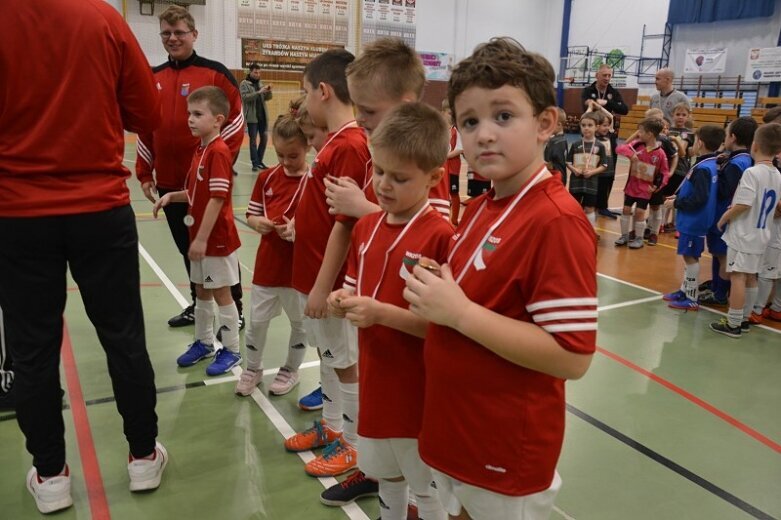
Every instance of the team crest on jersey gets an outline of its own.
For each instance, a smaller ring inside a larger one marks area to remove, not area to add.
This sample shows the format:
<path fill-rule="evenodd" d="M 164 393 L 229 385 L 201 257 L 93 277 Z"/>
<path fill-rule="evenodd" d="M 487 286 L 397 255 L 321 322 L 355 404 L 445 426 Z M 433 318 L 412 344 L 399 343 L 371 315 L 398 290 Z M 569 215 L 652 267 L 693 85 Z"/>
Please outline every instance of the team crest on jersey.
<path fill-rule="evenodd" d="M 162 90 L 162 86 L 159 81 L 158 83 L 157 81 L 156 86 L 157 90 L 160 91 Z"/>
<path fill-rule="evenodd" d="M 205 166 L 199 166 L 197 171 L 196 173 L 196 177 L 198 181 L 202 181 L 203 179 L 202 171 L 203 172 L 205 168 Z"/>
<path fill-rule="evenodd" d="M 190 83 L 185 83 L 181 85 L 180 94 L 182 96 L 188 96 L 190 92 Z"/>
<path fill-rule="evenodd" d="M 474 266 L 477 271 L 485 270 L 486 266 L 486 260 L 492 256 L 498 247 L 501 241 L 501 238 L 490 236 L 483 244 L 473 263 Z"/>
<path fill-rule="evenodd" d="M 399 276 L 404 280 L 408 279 L 412 273 L 412 271 L 417 264 L 422 255 L 419 253 L 415 253 L 406 250 L 400 266 Z"/>

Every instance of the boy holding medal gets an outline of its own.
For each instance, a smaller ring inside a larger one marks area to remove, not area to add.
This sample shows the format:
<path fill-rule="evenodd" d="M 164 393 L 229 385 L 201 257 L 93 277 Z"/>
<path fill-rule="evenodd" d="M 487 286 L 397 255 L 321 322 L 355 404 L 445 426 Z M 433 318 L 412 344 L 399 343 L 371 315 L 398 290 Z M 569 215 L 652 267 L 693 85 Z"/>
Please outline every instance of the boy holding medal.
<path fill-rule="evenodd" d="M 231 197 L 232 185 L 232 154 L 219 133 L 231 109 L 228 99 L 220 87 L 208 86 L 195 90 L 188 98 L 188 125 L 194 135 L 200 137 L 201 143 L 195 153 L 187 175 L 184 190 L 167 193 L 154 204 L 153 213 L 156 218 L 159 210 L 172 202 L 187 202 L 189 207 L 183 223 L 189 228 L 190 244 L 188 253 L 191 263 L 191 279 L 196 287 L 195 326 L 195 340 L 177 360 L 179 367 L 191 366 L 206 358 L 216 358 L 206 369 L 206 375 L 215 376 L 228 372 L 242 360 L 239 350 L 239 315 L 231 294 L 231 287 L 239 282 L 237 250 L 240 243 L 233 216 Z M 223 348 L 215 352 L 214 343 L 214 300 L 219 307 L 219 322 L 222 329 Z"/>
<path fill-rule="evenodd" d="M 409 311 L 402 295 L 406 280 L 421 256 L 444 262 L 453 231 L 452 225 L 440 216 L 429 200 L 429 190 L 441 181 L 449 145 L 448 125 L 436 110 L 421 102 L 401 104 L 387 115 L 372 134 L 373 187 L 382 211 L 362 217 L 354 227 L 344 287 L 332 293 L 328 300 L 331 314 L 348 320 L 359 328 L 360 397 L 358 459 L 359 468 L 367 475 L 378 480 L 382 519 L 406 519 L 409 489 L 415 496 L 420 518 L 444 520 L 445 514 L 438 500 L 430 470 L 419 457 L 417 439 L 422 419 L 424 380 L 423 343 L 427 322 Z"/>
<path fill-rule="evenodd" d="M 592 228 L 577 203 L 545 167 L 542 147 L 556 128 L 557 118 L 553 67 L 541 56 L 527 51 L 513 39 L 498 38 L 480 46 L 452 72 L 448 94 L 469 163 L 492 181 L 493 189 L 469 203 L 439 276 L 418 264 L 403 293 L 411 311 L 431 323 L 426 332 L 424 355 L 426 384 L 419 447 L 421 457 L 433 470 L 439 496 L 448 514 L 462 518 L 502 520 L 549 518 L 561 480 L 555 471 L 563 440 L 565 410 L 564 379 L 578 379 L 588 370 L 595 347 L 597 322 L 596 273 L 596 246 Z M 478 384 L 463 384 L 475 378 L 475 369 L 486 375 Z"/>
<path fill-rule="evenodd" d="M 605 117 L 599 112 L 585 112 L 581 118 L 580 125 L 582 140 L 571 145 L 567 157 L 567 168 L 571 173 L 569 191 L 584 209 L 586 216 L 593 228 L 596 228 L 596 212 L 598 185 L 598 175 L 607 169 L 608 161 L 605 145 L 596 139 L 596 132 Z"/>

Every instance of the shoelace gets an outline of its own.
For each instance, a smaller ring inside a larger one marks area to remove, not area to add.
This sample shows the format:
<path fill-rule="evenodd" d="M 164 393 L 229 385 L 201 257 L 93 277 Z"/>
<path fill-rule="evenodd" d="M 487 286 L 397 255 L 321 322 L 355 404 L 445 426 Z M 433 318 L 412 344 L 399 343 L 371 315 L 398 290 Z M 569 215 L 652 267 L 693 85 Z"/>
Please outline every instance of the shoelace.
<path fill-rule="evenodd" d="M 342 489 L 346 489 L 353 485 L 357 485 L 363 483 L 366 479 L 365 474 L 361 471 L 357 471 L 352 474 L 340 484 Z"/>
<path fill-rule="evenodd" d="M 346 447 L 337 439 L 325 447 L 322 457 L 324 460 L 328 460 L 337 456 Z"/>

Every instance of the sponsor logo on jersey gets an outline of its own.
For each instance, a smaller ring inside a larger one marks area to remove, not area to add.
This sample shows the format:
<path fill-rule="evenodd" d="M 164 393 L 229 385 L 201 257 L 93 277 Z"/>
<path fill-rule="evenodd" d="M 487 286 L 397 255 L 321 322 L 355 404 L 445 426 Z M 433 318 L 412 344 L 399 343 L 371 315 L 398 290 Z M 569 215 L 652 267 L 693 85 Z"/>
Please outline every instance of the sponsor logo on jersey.
<path fill-rule="evenodd" d="M 270 197 L 273 196 L 273 191 L 271 187 L 269 187 L 267 191 L 266 189 L 265 195 L 266 197 Z"/>
<path fill-rule="evenodd" d="M 491 465 L 487 464 L 484 466 L 487 470 L 499 473 L 506 473 L 507 471 L 505 468 Z"/>
<path fill-rule="evenodd" d="M 207 282 L 211 282 L 209 283 L 213 282 L 212 278 L 211 277 L 207 275 L 207 276 L 204 281 Z"/>
<path fill-rule="evenodd" d="M 322 357 L 325 358 L 333 359 L 334 357 L 332 353 L 331 354 L 330 349 L 326 349 L 322 354 Z"/>

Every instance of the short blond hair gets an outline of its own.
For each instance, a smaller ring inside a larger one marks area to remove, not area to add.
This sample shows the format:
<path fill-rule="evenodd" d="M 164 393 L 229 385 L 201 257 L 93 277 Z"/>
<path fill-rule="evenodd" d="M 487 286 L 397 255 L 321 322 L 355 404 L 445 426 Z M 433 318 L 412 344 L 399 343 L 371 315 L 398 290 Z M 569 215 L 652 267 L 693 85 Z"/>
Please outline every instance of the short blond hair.
<path fill-rule="evenodd" d="M 759 126 L 754 135 L 754 143 L 759 151 L 763 154 L 770 156 L 775 156 L 781 153 L 781 124 L 777 123 L 767 123 Z"/>
<path fill-rule="evenodd" d="M 395 100 L 400 100 L 405 94 L 413 93 L 416 99 L 420 99 L 425 82 L 425 70 L 418 54 L 399 38 L 381 38 L 370 43 L 365 46 L 360 56 L 347 67 L 346 73 L 348 80 L 366 85 Z"/>
<path fill-rule="evenodd" d="M 158 18 L 162 22 L 164 21 L 170 25 L 174 25 L 182 19 L 191 31 L 195 30 L 195 22 L 193 17 L 187 9 L 178 5 L 171 5 L 159 14 Z"/>
<path fill-rule="evenodd" d="M 193 91 L 187 98 L 187 103 L 196 103 L 205 101 L 210 110 L 213 115 L 222 115 L 227 119 L 230 112 L 230 103 L 225 93 L 221 88 L 214 86 L 204 86 Z"/>
<path fill-rule="evenodd" d="M 412 163 L 422 170 L 428 172 L 444 164 L 448 156 L 450 136 L 449 126 L 439 112 L 429 105 L 420 102 L 402 103 L 389 113 L 372 133 L 370 145 L 373 150 L 381 149 L 389 151 L 393 156 Z"/>
<path fill-rule="evenodd" d="M 655 118 L 664 119 L 664 113 L 661 109 L 657 108 L 651 108 L 647 110 L 646 109 L 645 115 L 644 113 L 645 118 Z"/>

